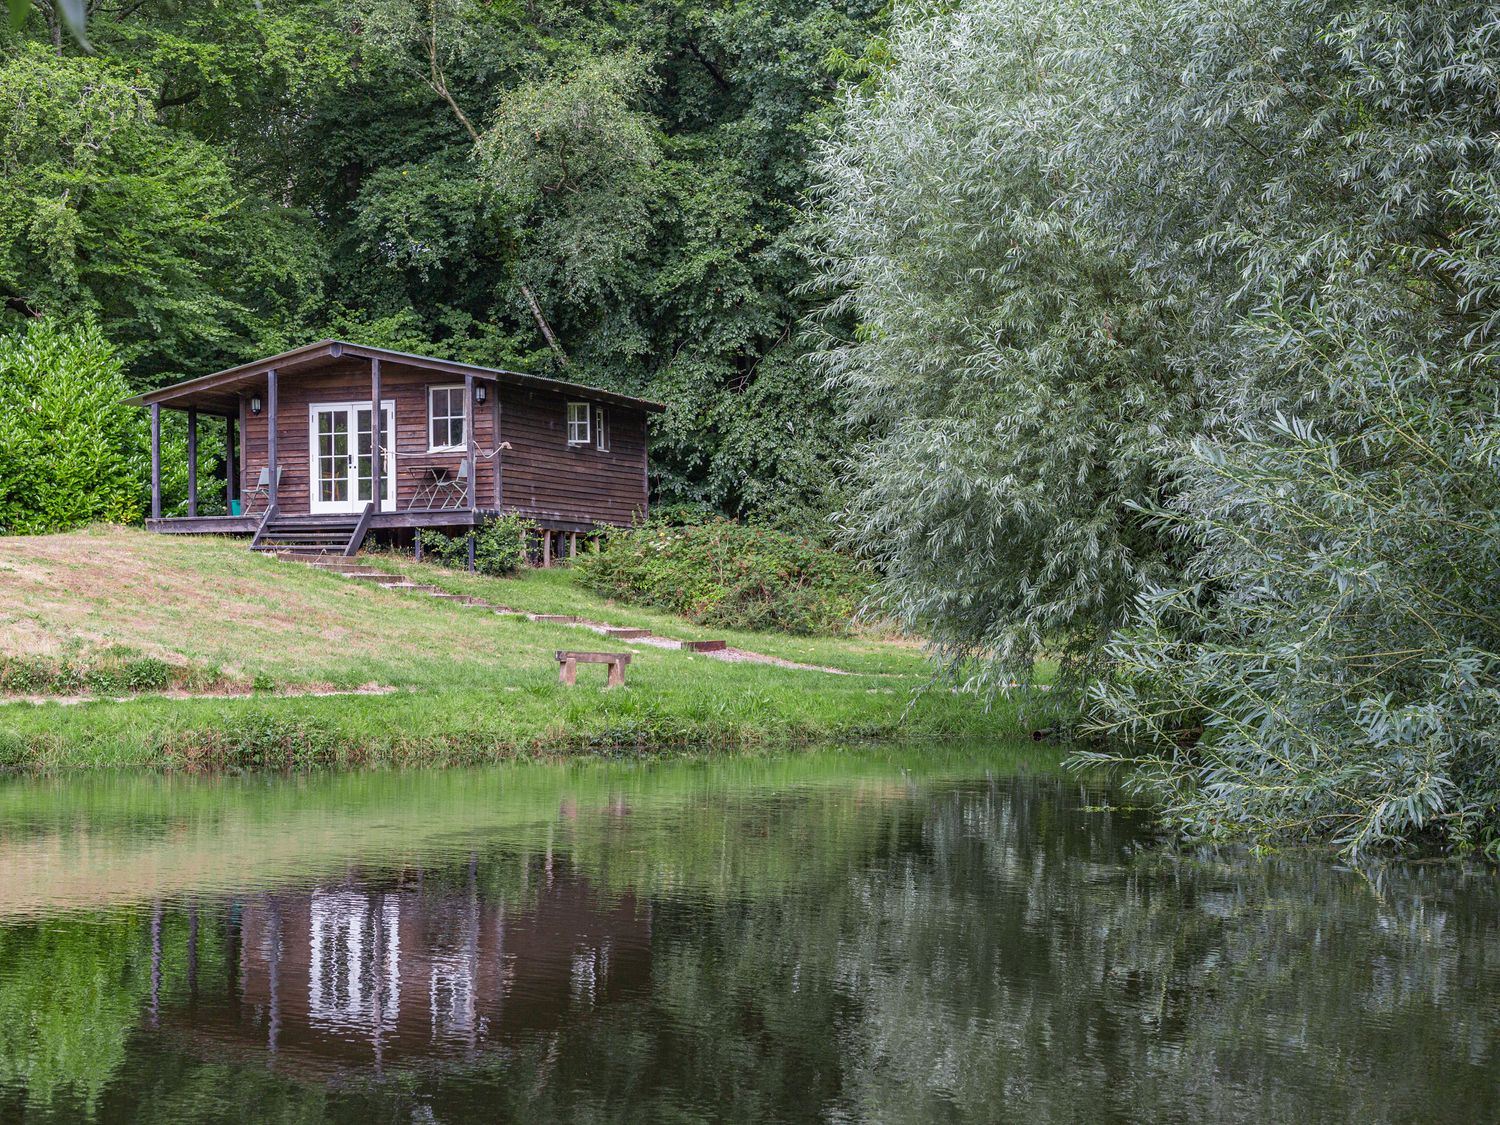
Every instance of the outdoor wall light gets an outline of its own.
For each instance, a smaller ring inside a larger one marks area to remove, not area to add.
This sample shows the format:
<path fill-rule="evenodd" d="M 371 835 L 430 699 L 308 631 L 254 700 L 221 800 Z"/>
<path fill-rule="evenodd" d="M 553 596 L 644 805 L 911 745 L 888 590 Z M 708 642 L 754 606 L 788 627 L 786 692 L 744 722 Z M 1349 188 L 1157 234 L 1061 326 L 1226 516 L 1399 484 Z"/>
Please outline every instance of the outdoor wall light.
<path fill-rule="evenodd" d="M 475 389 L 475 402 L 482 405 L 487 401 L 487 389 L 486 385 L 482 383 L 477 383 Z"/>
<path fill-rule="evenodd" d="M 262 401 L 260 395 L 252 395 L 250 402 L 251 413 L 258 416 L 262 410 Z"/>

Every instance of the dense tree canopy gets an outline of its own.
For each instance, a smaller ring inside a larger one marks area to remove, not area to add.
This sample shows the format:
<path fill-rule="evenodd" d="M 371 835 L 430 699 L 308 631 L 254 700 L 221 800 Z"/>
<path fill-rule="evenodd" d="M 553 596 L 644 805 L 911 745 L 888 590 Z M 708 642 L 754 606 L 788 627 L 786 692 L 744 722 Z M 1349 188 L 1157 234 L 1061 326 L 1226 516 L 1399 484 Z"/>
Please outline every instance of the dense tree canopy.
<path fill-rule="evenodd" d="M 876 2 L 781 3 L 481 4 L 468 0 L 266 0 L 265 4 L 146 0 L 138 5 L 89 5 L 89 54 L 60 24 L 61 8 L 40 2 L 0 45 L 0 155 L 11 191 L 0 205 L 0 292 L 13 318 L 48 315 L 97 321 L 137 386 L 215 369 L 268 350 L 329 334 L 555 374 L 669 401 L 654 447 L 660 496 L 789 519 L 826 508 L 829 474 L 820 462 L 840 446 L 829 397 L 805 361 L 797 327 L 813 298 L 797 293 L 810 272 L 795 229 L 811 134 L 835 91 L 837 60 L 860 56 L 882 16 Z"/>

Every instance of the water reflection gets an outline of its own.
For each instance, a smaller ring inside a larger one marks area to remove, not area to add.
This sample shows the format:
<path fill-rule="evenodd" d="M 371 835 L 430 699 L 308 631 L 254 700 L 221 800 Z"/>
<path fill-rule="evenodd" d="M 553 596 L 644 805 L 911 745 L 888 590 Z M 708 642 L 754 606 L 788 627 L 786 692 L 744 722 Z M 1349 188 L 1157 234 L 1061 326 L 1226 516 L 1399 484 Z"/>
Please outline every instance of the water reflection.
<path fill-rule="evenodd" d="M 583 1017 L 596 1006 L 644 996 L 650 988 L 650 913 L 629 894 L 606 904 L 580 878 L 543 871 L 533 899 L 517 910 L 478 894 L 476 858 L 462 888 L 426 880 L 420 869 L 381 879 L 267 895 L 223 905 L 216 921 L 223 931 L 227 972 L 216 988 L 199 979 L 195 926 L 184 930 L 185 994 L 156 1021 L 161 953 L 153 942 L 151 1022 L 198 1057 L 257 1057 L 284 1074 L 323 1079 L 459 1058 L 467 1060 Z"/>
<path fill-rule="evenodd" d="M 137 871 L 130 898 L 96 911 L 76 907 L 80 875 L 63 883 L 56 908 L 12 866 L 0 862 L 0 903 L 23 903 L 0 928 L 0 1120 L 250 1120 L 1409 1121 L 1494 1121 L 1500 1114 L 1500 899 L 1490 875 L 1421 866 L 1351 873 L 1318 858 L 1164 854 L 1142 814 L 1099 811 L 1107 792 L 997 755 L 945 759 L 915 755 L 618 771 L 401 775 L 399 797 L 379 782 L 327 779 L 282 792 L 273 786 L 144 789 L 125 796 L 34 786 L 23 803 L 0 791 L 0 855 L 76 852 L 79 833 L 156 865 L 161 894 Z M 291 827 L 324 827 L 300 853 L 284 841 Z M 380 862 L 350 863 L 349 836 Z"/>

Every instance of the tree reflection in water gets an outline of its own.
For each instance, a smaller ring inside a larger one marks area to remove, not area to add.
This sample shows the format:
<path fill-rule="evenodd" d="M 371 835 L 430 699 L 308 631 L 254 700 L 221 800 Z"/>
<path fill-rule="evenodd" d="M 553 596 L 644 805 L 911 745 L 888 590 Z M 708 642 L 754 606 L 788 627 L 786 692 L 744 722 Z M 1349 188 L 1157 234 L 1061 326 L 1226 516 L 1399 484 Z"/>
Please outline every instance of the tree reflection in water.
<path fill-rule="evenodd" d="M 1166 853 L 1138 815 L 1097 811 L 1098 789 L 1049 775 L 925 782 L 907 773 L 852 792 L 835 786 L 748 794 L 714 789 L 673 804 L 562 801 L 548 823 L 472 839 L 468 851 L 223 897 L 188 896 L 99 915 L 77 913 L 0 929 L 0 1118 L 143 1120 L 252 1117 L 257 1120 L 717 1120 L 980 1121 L 1173 1120 L 1316 1121 L 1493 1120 L 1500 1116 L 1500 903 L 1492 877 L 1439 866 L 1343 871 L 1323 858 Z"/>

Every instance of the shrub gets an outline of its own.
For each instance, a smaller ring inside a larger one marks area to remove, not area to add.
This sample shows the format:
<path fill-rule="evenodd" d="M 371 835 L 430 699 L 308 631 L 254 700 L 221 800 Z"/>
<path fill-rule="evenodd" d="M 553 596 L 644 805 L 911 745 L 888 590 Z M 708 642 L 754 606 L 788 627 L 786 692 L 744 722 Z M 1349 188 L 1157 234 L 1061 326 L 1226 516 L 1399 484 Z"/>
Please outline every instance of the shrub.
<path fill-rule="evenodd" d="M 139 654 L 123 646 L 52 659 L 38 656 L 0 656 L 0 691 L 21 694 L 71 694 L 87 692 L 98 695 L 120 695 L 163 691 L 173 687 L 201 686 L 206 687 L 222 682 L 222 675 L 215 670 L 170 664 L 158 658 Z"/>
<path fill-rule="evenodd" d="M 503 576 L 516 572 L 525 563 L 527 538 L 535 526 L 523 517 L 511 515 L 489 519 L 475 532 L 475 566 L 478 573 L 494 576 Z M 418 534 L 424 553 L 440 565 L 452 568 L 467 568 L 467 542 L 464 536 L 453 537 L 435 530 L 421 530 Z"/>
<path fill-rule="evenodd" d="M 601 551 L 583 556 L 576 564 L 586 585 L 601 593 L 666 609 L 702 624 L 803 634 L 845 632 L 867 589 L 866 574 L 845 556 L 781 532 L 718 519 L 698 523 L 670 524 L 655 521 L 634 529 L 607 534 Z"/>
<path fill-rule="evenodd" d="M 129 393 L 113 350 L 94 326 L 66 330 L 53 321 L 36 321 L 19 331 L 0 336 L 0 532 L 19 534 L 47 533 L 98 521 L 131 522 L 141 517 L 146 442 L 144 414 L 120 403 Z"/>

